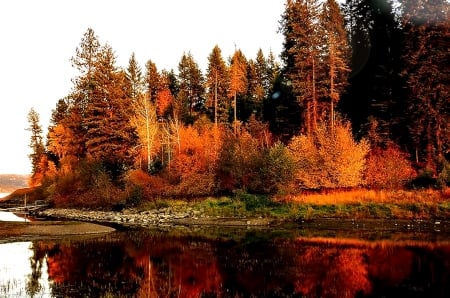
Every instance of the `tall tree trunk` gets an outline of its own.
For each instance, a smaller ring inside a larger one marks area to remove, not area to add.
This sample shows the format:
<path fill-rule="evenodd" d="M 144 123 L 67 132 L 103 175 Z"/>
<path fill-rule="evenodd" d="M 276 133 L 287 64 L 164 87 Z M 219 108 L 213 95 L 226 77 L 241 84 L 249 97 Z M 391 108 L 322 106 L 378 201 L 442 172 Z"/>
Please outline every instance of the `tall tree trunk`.
<path fill-rule="evenodd" d="M 334 43 L 330 42 L 329 46 L 330 66 L 329 76 L 330 78 L 330 99 L 331 103 L 330 108 L 331 131 L 334 136 L 335 117 L 334 114 L 334 102 L 336 98 L 334 78 L 335 76 L 335 59 L 334 54 L 335 56 L 334 49 Z"/>
<path fill-rule="evenodd" d="M 149 109 L 147 105 L 145 105 L 146 127 L 147 146 L 147 171 L 150 172 L 151 170 L 151 164 L 152 162 L 151 157 L 151 153 L 150 134 L 150 124 L 149 113 L 150 113 Z"/>
<path fill-rule="evenodd" d="M 218 124 L 218 117 L 217 113 L 218 105 L 217 93 L 218 83 L 218 78 L 217 69 L 215 72 L 215 80 L 214 97 L 214 121 L 216 128 Z"/>
<path fill-rule="evenodd" d="M 312 60 L 312 110 L 313 108 L 312 115 L 312 127 L 313 131 L 316 131 L 317 127 L 317 104 L 316 91 L 316 87 L 315 64 L 315 58 L 313 55 Z"/>
<path fill-rule="evenodd" d="M 237 99 L 236 90 L 234 93 L 234 133 L 236 137 L 237 134 Z"/>

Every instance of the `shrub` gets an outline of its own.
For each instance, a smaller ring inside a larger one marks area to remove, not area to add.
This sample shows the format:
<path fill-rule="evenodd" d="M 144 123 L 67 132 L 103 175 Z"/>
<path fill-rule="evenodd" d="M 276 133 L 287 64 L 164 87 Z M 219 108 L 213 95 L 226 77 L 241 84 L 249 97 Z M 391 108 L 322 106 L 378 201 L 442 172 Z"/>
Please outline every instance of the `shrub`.
<path fill-rule="evenodd" d="M 163 195 L 169 187 L 168 182 L 162 178 L 154 175 L 150 175 L 145 172 L 141 170 L 132 170 L 127 173 L 126 179 L 126 184 L 129 189 L 133 189 L 135 187 L 139 187 L 142 192 L 142 199 L 149 199 L 153 197 L 159 197 Z"/>
<path fill-rule="evenodd" d="M 236 191 L 235 193 L 235 197 L 239 200 L 243 202 L 247 211 L 251 211 L 255 210 L 259 208 L 264 208 L 269 207 L 273 204 L 269 197 L 265 195 L 259 195 L 251 194 L 244 192 L 240 191 Z"/>
<path fill-rule="evenodd" d="M 212 128 L 208 129 L 204 126 L 189 126 L 187 127 L 180 127 L 179 132 L 179 142 L 177 147 L 175 148 L 171 163 L 164 171 L 164 176 L 171 185 L 170 189 L 166 189 L 171 195 L 189 197 L 204 196 L 216 193 L 216 188 L 215 171 L 217 166 L 218 152 L 221 141 L 221 131 Z"/>
<path fill-rule="evenodd" d="M 413 188 L 427 188 L 434 187 L 437 185 L 437 181 L 435 177 L 434 176 L 433 170 L 429 169 L 425 169 L 420 171 L 416 177 L 410 182 L 410 187 Z"/>
<path fill-rule="evenodd" d="M 271 147 L 263 151 L 260 165 L 258 165 L 257 177 L 249 187 L 249 191 L 260 193 L 268 193 L 266 194 L 276 193 L 285 186 L 290 184 L 293 178 L 294 163 L 285 145 L 281 142 L 277 142 Z"/>
<path fill-rule="evenodd" d="M 219 183 L 220 190 L 230 192 L 236 189 L 248 190 L 249 186 L 257 179 L 257 173 L 259 166 L 261 163 L 261 149 L 258 143 L 258 140 L 245 131 L 236 137 L 230 133 L 224 141 L 220 154 L 218 163 L 217 176 Z"/>
<path fill-rule="evenodd" d="M 392 144 L 385 149 L 378 147 L 372 149 L 367 159 L 367 163 L 365 175 L 365 181 L 368 186 L 376 188 L 396 189 L 404 187 L 414 176 L 415 172 L 409 160 L 407 155 L 396 146 Z"/>
<path fill-rule="evenodd" d="M 450 185 L 450 163 L 446 160 L 444 159 L 441 163 L 441 169 L 439 174 L 437 178 L 437 185 L 441 188 L 445 188 L 445 187 Z"/>
<path fill-rule="evenodd" d="M 288 146 L 289 153 L 295 165 L 294 174 L 296 182 L 300 188 L 312 189 L 356 187 L 363 183 L 363 174 L 365 167 L 365 158 L 369 150 L 368 142 L 365 140 L 358 142 L 354 140 L 351 131 L 351 126 L 347 123 L 337 123 L 333 131 L 323 123 L 317 127 L 315 132 L 310 135 L 300 135 L 293 138 Z"/>
<path fill-rule="evenodd" d="M 119 186 L 113 183 L 109 174 L 101 164 L 96 162 L 82 161 L 73 172 L 61 173 L 54 179 L 54 183 L 47 188 L 49 196 L 57 207 L 70 206 L 97 207 L 108 207 L 116 203 L 121 198 L 120 194 L 121 190 Z"/>

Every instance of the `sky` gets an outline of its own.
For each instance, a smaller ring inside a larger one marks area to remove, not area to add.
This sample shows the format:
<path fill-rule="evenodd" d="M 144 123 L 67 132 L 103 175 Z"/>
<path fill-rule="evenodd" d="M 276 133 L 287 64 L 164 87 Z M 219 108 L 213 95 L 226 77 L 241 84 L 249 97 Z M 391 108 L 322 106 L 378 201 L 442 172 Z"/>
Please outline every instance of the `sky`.
<path fill-rule="evenodd" d="M 50 116 L 58 100 L 68 95 L 73 85 L 71 81 L 77 74 L 70 61 L 88 28 L 92 28 L 102 44 L 110 44 L 117 57 L 117 66 L 125 68 L 133 51 L 142 69 L 148 60 L 152 60 L 159 70 L 176 70 L 183 53 L 190 52 L 202 70 L 206 70 L 208 57 L 215 45 L 219 46 L 225 59 L 231 56 L 235 49 L 240 49 L 248 59 L 256 57 L 257 50 L 261 48 L 266 56 L 271 50 L 277 58 L 281 51 L 283 38 L 278 31 L 285 0 L 131 0 L 124 1 L 111 0 L 7 0 L 0 3 L 0 174 L 30 174 L 31 166 L 28 156 L 30 136 L 27 114 L 32 107 L 39 114 L 41 126 L 46 134 Z"/>

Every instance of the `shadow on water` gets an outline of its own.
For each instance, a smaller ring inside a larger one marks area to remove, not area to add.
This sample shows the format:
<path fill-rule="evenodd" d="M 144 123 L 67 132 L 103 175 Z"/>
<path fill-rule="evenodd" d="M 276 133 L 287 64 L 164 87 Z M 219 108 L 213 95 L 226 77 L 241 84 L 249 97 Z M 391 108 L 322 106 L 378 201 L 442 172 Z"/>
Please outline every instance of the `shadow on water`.
<path fill-rule="evenodd" d="M 0 246 L 0 255 L 10 259 L 17 258 L 24 270 L 18 272 L 14 262 L 0 264 L 0 296 L 7 296 L 12 293 L 24 293 L 31 297 L 264 297 L 450 297 L 450 238 L 436 240 L 437 236 L 430 236 L 421 241 L 396 234 L 375 240 L 370 237 L 359 237 L 358 233 L 342 235 L 335 231 L 293 227 L 280 227 L 276 229 L 261 229 L 198 227 L 161 230 L 137 229 L 122 230 L 93 239 L 85 240 L 70 239 L 51 241 L 34 241 L 23 244 L 11 243 Z"/>

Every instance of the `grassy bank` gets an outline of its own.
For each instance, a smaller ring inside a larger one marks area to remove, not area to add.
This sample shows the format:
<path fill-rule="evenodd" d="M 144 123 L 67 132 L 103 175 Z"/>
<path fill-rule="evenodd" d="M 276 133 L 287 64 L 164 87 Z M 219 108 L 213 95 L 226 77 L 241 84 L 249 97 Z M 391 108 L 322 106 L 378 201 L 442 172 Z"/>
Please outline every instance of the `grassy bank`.
<path fill-rule="evenodd" d="M 148 201 L 143 199 L 135 206 L 139 211 L 165 208 L 169 207 L 175 210 L 184 210 L 189 209 L 208 216 L 216 217 L 256 217 L 273 218 L 281 220 L 305 220 L 325 218 L 358 219 L 450 219 L 450 190 L 414 190 L 410 191 L 404 190 L 395 191 L 358 189 L 358 190 L 335 191 L 316 193 L 307 193 L 292 195 L 281 195 L 272 197 L 264 195 L 249 194 L 244 192 L 236 192 L 234 196 L 228 197 L 211 197 L 193 200 L 181 200 L 159 199 Z M 23 196 L 27 194 L 29 203 L 36 199 L 45 199 L 37 188 L 17 190 L 6 199 L 8 203 L 16 201 L 18 205 L 23 204 Z M 121 207 L 128 208 L 132 206 L 126 204 Z M 55 207 L 68 207 L 55 205 Z"/>
<path fill-rule="evenodd" d="M 447 192 L 437 191 L 380 191 L 357 190 L 316 194 L 307 194 L 292 196 L 272 197 L 242 193 L 237 194 L 233 197 L 210 198 L 188 202 L 179 200 L 158 200 L 141 204 L 138 208 L 143 210 L 164 208 L 183 209 L 191 208 L 209 216 L 230 217 L 269 217 L 284 220 L 307 220 L 323 218 L 360 219 L 450 219 L 450 200 Z"/>

